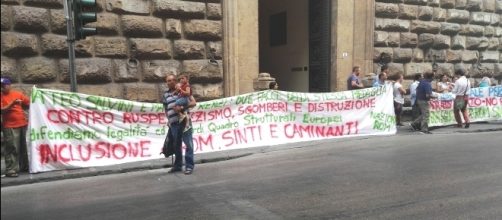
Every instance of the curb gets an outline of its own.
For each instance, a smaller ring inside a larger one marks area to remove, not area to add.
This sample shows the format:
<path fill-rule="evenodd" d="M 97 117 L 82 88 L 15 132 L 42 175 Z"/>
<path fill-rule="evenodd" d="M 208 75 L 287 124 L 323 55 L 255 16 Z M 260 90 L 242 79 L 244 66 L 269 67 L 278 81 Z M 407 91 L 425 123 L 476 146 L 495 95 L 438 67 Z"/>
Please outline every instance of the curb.
<path fill-rule="evenodd" d="M 30 174 L 29 173 L 30 177 L 25 179 L 15 179 L 13 178 L 8 181 L 3 181 L 6 177 L 2 177 L 2 179 L 0 187 L 6 187 L 39 183 L 56 181 L 61 180 L 74 179 L 88 177 L 116 174 L 126 173 L 145 170 L 153 170 L 173 167 L 170 163 L 166 164 L 158 163 L 153 164 L 153 161 L 152 164 L 140 166 L 120 168 L 116 169 L 99 170 L 95 167 L 81 169 L 67 170 L 68 171 L 81 171 L 77 173 L 65 173 L 61 175 L 50 176 L 46 177 L 38 177 L 34 178 L 30 175 L 38 175 L 36 174 Z M 195 161 L 195 164 L 211 163 L 230 160 L 244 157 L 252 155 L 254 153 L 243 153 L 241 154 L 224 156 L 220 157 L 205 159 L 200 159 Z"/>
<path fill-rule="evenodd" d="M 502 128 L 494 128 L 490 129 L 481 129 L 471 130 L 459 131 L 454 132 L 456 133 L 478 133 L 487 132 L 502 131 Z"/>
<path fill-rule="evenodd" d="M 448 125 L 431 127 L 429 128 L 431 131 L 443 129 L 448 128 L 451 130 L 442 132 L 440 133 L 476 133 L 487 132 L 502 131 L 502 121 L 495 121 L 493 122 L 471 122 L 471 125 L 492 125 L 496 124 L 501 126 L 500 127 L 490 128 L 480 128 L 476 129 L 471 127 L 470 129 L 466 129 L 453 127 L 455 125 Z"/>
<path fill-rule="evenodd" d="M 127 165 L 123 167 L 94 167 L 78 169 L 58 171 L 53 172 L 61 172 L 61 174 L 57 174 L 45 176 L 36 176 L 37 174 L 26 174 L 30 177 L 23 177 L 4 179 L 8 177 L 2 177 L 2 179 L 0 187 L 5 187 L 39 183 L 56 181 L 60 180 L 73 179 L 105 175 L 126 173 L 147 170 L 153 170 L 173 167 L 171 163 L 160 158 L 159 160 L 153 161 L 139 165 L 135 165 L 132 167 L 127 167 Z M 259 153 L 267 152 L 266 147 L 263 147 L 251 152 L 244 152 L 236 153 L 233 155 L 228 154 L 210 158 L 195 159 L 195 164 L 211 163 L 230 160 L 244 157 Z M 498 128 L 493 128 L 469 130 L 470 129 L 440 132 L 439 134 L 468 133 L 476 133 L 487 132 L 502 131 L 502 127 Z M 440 127 L 435 127 L 433 130 L 445 128 L 449 126 L 442 126 Z"/>

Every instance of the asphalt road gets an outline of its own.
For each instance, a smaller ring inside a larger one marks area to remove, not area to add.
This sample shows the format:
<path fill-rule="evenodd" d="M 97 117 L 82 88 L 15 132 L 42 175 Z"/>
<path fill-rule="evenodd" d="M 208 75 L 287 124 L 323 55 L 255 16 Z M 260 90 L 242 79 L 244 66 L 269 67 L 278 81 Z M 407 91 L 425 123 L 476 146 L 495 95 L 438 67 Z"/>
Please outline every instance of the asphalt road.
<path fill-rule="evenodd" d="M 412 135 L 317 142 L 305 147 L 273 151 L 228 161 L 198 165 L 193 175 L 167 174 L 167 169 L 136 172 L 1 188 L 1 220 L 16 219 L 225 219 L 502 219 L 502 132 L 486 132 L 488 133 L 456 134 Z"/>

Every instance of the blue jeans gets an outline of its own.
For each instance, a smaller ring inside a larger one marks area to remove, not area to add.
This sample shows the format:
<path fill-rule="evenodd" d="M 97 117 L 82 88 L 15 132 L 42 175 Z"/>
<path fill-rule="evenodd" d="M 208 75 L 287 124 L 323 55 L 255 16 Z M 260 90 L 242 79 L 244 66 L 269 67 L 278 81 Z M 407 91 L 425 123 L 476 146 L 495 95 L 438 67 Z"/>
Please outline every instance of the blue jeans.
<path fill-rule="evenodd" d="M 185 156 L 185 168 L 188 169 L 194 169 L 194 150 L 193 145 L 194 147 L 193 140 L 193 129 L 190 129 L 186 131 L 182 134 L 183 144 L 184 142 L 186 147 Z"/>
<path fill-rule="evenodd" d="M 182 142 L 186 144 L 185 159 L 185 169 L 194 169 L 194 165 L 193 132 L 192 128 L 185 132 L 183 132 L 184 128 L 183 124 L 177 123 L 171 123 L 168 133 L 168 138 L 169 144 L 173 145 L 175 157 L 174 165 L 173 167 L 177 169 L 181 169 L 183 165 L 182 148 Z"/>
<path fill-rule="evenodd" d="M 181 169 L 182 167 L 182 138 L 182 132 L 184 128 L 183 127 L 180 123 L 176 122 L 170 125 L 167 136 L 168 141 L 168 145 L 174 149 L 175 158 L 174 167 L 174 168 Z"/>

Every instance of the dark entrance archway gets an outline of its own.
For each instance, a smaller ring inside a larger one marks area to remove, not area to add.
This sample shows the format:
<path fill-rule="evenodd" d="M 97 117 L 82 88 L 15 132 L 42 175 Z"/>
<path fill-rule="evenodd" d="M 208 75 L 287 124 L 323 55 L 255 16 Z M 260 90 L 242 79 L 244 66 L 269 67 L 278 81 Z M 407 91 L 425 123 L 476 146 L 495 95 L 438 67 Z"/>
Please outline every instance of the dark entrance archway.
<path fill-rule="evenodd" d="M 267 72 L 277 79 L 281 90 L 300 92 L 326 92 L 331 91 L 331 15 L 331 0 L 259 0 L 259 12 L 260 72 Z"/>

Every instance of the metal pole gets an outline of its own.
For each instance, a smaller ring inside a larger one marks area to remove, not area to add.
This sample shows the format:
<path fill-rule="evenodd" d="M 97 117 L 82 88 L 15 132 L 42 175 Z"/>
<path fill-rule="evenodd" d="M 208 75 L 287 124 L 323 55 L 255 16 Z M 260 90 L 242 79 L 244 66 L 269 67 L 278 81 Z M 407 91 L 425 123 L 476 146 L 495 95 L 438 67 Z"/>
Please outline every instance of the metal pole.
<path fill-rule="evenodd" d="M 68 62 L 69 60 L 69 72 L 71 87 L 71 92 L 77 92 L 77 88 L 75 66 L 75 49 L 74 51 L 75 43 L 75 36 L 73 24 L 74 17 L 73 12 L 73 0 L 65 0 L 64 5 L 65 13 L 65 17 L 67 24 L 67 38 L 69 57 Z"/>

